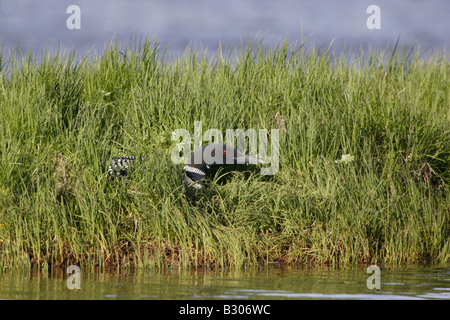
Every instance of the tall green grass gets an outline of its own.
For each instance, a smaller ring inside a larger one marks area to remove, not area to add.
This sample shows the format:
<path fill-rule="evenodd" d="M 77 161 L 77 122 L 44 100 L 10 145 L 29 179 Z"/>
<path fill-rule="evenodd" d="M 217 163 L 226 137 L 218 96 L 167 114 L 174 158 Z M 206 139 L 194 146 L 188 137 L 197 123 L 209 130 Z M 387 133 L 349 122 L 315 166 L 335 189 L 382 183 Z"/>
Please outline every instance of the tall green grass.
<path fill-rule="evenodd" d="M 0 54 L 0 267 L 58 266 L 79 263 L 89 266 L 186 267 L 217 267 L 279 262 L 294 263 L 314 262 L 339 264 L 384 262 L 393 264 L 423 262 L 445 263 L 450 261 L 450 141 L 449 60 L 445 51 L 426 54 L 416 49 L 398 47 L 366 51 L 352 57 L 282 44 L 273 48 L 263 46 L 260 42 L 229 52 L 217 51 L 213 57 L 190 49 L 180 58 L 169 58 L 156 41 L 146 40 L 126 46 L 111 42 L 100 55 L 78 59 L 75 53 L 60 49 L 46 52 L 38 61 L 31 52 L 26 56 Z M 280 170 L 275 176 L 259 176 L 259 168 L 250 166 L 213 173 L 207 188 L 193 192 L 184 185 L 180 167 L 172 164 L 170 153 L 175 142 L 171 141 L 172 130 L 186 128 L 193 133 L 194 121 L 202 121 L 203 129 L 280 129 Z M 131 175 L 119 182 L 110 181 L 106 172 L 111 156 L 141 154 L 146 161 L 138 161 Z M 338 161 L 346 154 L 353 156 L 353 162 Z"/>

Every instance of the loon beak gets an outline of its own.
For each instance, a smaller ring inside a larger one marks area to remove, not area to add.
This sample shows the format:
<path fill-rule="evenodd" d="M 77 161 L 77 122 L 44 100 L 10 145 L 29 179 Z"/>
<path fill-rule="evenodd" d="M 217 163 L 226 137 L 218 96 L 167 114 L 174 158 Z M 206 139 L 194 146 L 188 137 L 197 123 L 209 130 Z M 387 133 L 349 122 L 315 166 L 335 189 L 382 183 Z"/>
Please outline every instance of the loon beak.
<path fill-rule="evenodd" d="M 237 164 L 238 163 L 255 164 L 265 164 L 266 162 L 260 159 L 249 155 L 245 155 L 245 156 L 236 157 Z"/>

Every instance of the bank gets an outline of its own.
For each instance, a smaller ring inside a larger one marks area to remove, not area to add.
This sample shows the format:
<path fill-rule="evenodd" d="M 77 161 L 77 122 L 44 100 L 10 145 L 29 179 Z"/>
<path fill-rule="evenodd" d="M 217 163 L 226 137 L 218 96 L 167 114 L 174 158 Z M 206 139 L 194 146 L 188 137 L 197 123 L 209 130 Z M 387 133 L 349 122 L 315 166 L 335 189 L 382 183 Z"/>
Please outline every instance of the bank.
<path fill-rule="evenodd" d="M 11 268 L 26 266 L 62 266 L 81 264 L 106 266 L 123 265 L 147 267 L 177 266 L 190 267 L 216 267 L 279 263 L 313 263 L 346 264 L 383 262 L 391 264 L 427 262 L 448 264 L 450 256 L 450 154 L 449 61 L 447 52 L 425 52 L 417 48 L 389 48 L 367 51 L 355 56 L 289 46 L 266 47 L 260 42 L 228 52 L 217 51 L 213 58 L 200 52 L 188 51 L 180 58 L 169 58 L 155 41 L 142 41 L 127 45 L 110 43 L 100 56 L 83 58 L 61 49 L 45 53 L 38 61 L 32 53 L 25 55 L 1 53 L 0 92 L 0 266 Z M 272 128 L 279 131 L 279 169 L 275 175 L 260 175 L 261 167 L 243 166 L 211 172 L 203 190 L 190 190 L 181 176 L 181 165 L 172 164 L 171 151 L 178 142 L 171 139 L 176 129 L 190 130 L 200 120 L 204 129 L 266 129 L 269 141 Z M 107 169 L 111 157 L 130 154 L 144 157 L 126 177 L 118 181 L 109 179 Z"/>

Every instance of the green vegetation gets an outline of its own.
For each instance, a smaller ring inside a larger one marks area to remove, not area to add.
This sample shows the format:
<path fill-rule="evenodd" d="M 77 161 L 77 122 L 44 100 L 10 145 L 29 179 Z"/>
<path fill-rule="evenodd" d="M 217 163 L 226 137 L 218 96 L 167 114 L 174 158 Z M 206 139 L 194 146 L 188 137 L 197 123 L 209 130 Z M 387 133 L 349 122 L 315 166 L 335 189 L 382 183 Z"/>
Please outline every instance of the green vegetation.
<path fill-rule="evenodd" d="M 31 53 L 25 57 L 0 55 L 0 266 L 12 268 L 39 265 L 45 267 L 81 263 L 86 266 L 152 266 L 216 267 L 278 262 L 295 263 L 312 262 L 338 264 L 382 262 L 392 264 L 422 262 L 445 263 L 450 261 L 450 69 L 447 54 L 442 52 L 426 54 L 415 49 L 395 48 L 365 52 L 352 57 L 281 45 L 269 49 L 259 43 L 228 53 L 219 50 L 212 59 L 191 49 L 178 59 L 169 59 L 154 41 L 142 41 L 126 47 L 111 43 L 101 56 L 76 59 L 75 53 L 47 52 L 38 61 Z M 175 142 L 170 140 L 173 129 L 184 128 L 193 131 L 195 121 L 202 121 L 203 129 L 280 129 L 280 171 L 274 176 L 261 176 L 257 165 L 213 173 L 208 188 L 197 191 L 186 189 L 180 167 L 172 164 L 170 154 Z M 146 157 L 125 180 L 117 182 L 108 179 L 107 166 L 112 156 L 132 154 Z"/>

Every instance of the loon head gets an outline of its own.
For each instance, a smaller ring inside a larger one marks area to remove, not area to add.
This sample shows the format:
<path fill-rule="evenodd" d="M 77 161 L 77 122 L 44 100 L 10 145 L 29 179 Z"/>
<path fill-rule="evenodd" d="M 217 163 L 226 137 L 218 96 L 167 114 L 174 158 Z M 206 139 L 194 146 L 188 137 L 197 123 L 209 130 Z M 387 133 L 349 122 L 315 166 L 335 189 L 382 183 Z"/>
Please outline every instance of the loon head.
<path fill-rule="evenodd" d="M 183 169 L 186 174 L 186 182 L 191 185 L 197 188 L 201 188 L 201 184 L 192 184 L 192 183 L 201 179 L 205 176 L 207 171 L 213 166 L 218 166 L 238 164 L 250 164 L 265 163 L 262 160 L 252 156 L 244 154 L 235 148 L 224 144 L 209 144 L 196 149 L 192 152 L 187 163 Z"/>

